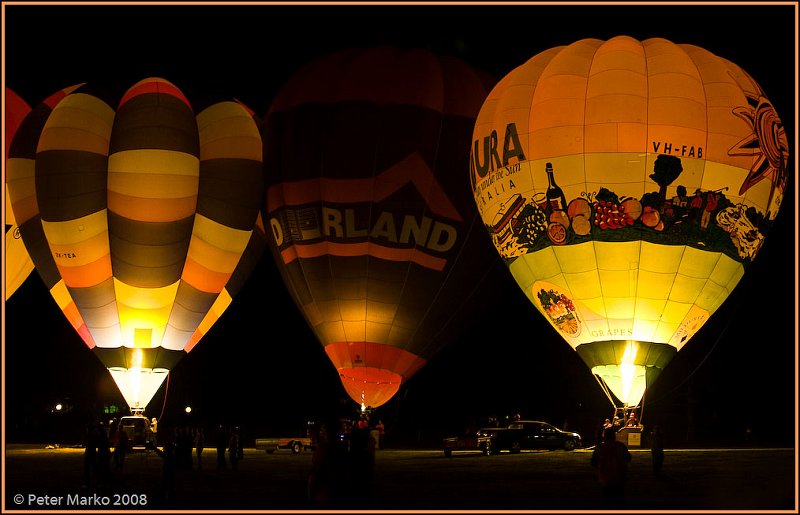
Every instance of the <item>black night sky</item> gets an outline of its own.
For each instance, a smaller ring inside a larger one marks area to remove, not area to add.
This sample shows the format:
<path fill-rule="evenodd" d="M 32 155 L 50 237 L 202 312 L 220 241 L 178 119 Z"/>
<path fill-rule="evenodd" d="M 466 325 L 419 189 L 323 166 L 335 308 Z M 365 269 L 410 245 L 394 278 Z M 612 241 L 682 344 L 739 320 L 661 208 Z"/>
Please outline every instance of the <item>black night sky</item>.
<path fill-rule="evenodd" d="M 543 50 L 589 37 L 603 39 L 625 34 L 640 40 L 653 37 L 698 45 L 739 65 L 758 81 L 782 118 L 790 144 L 789 182 L 786 198 L 767 242 L 735 291 L 650 388 L 644 400 L 644 423 L 661 423 L 670 439 L 743 439 L 747 427 L 762 441 L 792 442 L 796 434 L 797 383 L 796 92 L 796 5 L 549 5 L 532 3 L 512 6 L 455 4 L 450 6 L 158 5 L 19 5 L 4 1 L 4 83 L 33 106 L 58 89 L 81 82 L 98 83 L 122 91 L 145 77 L 162 76 L 191 95 L 194 90 L 238 98 L 263 117 L 276 93 L 292 73 L 312 59 L 342 48 L 388 45 L 427 48 L 435 52 L 457 56 L 499 78 Z M 379 412 L 390 431 L 409 440 L 431 441 L 462 428 L 471 419 L 518 412 L 592 435 L 596 423 L 611 412 L 611 405 L 583 362 L 526 300 L 498 259 L 495 285 L 485 288 L 483 315 L 466 324 L 462 336 L 418 373 Z M 199 345 L 178 364 L 145 413 L 178 423 L 186 405 L 192 405 L 196 423 L 236 422 L 250 429 L 250 437 L 299 428 L 304 418 L 332 408 L 356 413 L 327 357 L 290 298 L 268 251 L 237 299 Z M 3 406 L 6 441 L 30 441 L 48 436 L 54 402 L 68 399 L 75 413 L 85 414 L 111 404 L 125 405 L 109 374 L 65 319 L 35 272 L 4 306 Z"/>

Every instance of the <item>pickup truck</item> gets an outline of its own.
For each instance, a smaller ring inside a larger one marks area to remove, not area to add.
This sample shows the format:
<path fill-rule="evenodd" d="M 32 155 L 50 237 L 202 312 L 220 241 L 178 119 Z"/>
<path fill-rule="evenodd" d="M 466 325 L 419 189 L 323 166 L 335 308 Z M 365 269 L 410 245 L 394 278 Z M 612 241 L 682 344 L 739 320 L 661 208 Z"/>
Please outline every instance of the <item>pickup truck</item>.
<path fill-rule="evenodd" d="M 511 423 L 505 428 L 485 428 L 480 431 L 481 436 L 490 439 L 489 448 L 491 453 L 495 454 L 507 449 L 510 453 L 518 453 L 524 449 L 563 449 L 569 451 L 581 446 L 581 436 L 577 433 L 564 431 L 555 427 L 548 423 L 539 421 L 519 420 Z"/>
<path fill-rule="evenodd" d="M 314 450 L 314 443 L 311 437 L 282 437 L 278 438 L 257 438 L 255 441 L 255 447 L 259 450 L 265 450 L 269 455 L 277 450 L 286 449 L 290 450 L 294 454 L 299 454 L 305 449 Z"/>

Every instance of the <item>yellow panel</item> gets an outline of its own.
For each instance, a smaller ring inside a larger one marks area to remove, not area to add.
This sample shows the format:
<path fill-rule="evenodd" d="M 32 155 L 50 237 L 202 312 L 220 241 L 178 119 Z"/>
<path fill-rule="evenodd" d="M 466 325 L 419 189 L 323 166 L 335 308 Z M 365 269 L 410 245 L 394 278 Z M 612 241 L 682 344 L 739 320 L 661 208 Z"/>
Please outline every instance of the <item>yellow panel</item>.
<path fill-rule="evenodd" d="M 151 329 L 151 349 L 160 346 L 166 327 L 165 325 L 160 326 L 156 325 L 149 327 L 146 325 L 153 322 L 144 316 L 137 318 L 131 318 L 130 324 L 121 324 L 120 329 L 120 341 L 123 346 L 130 348 L 136 348 L 136 330 L 144 328 Z M 142 340 L 141 344 L 144 344 Z"/>
<path fill-rule="evenodd" d="M 678 273 L 689 277 L 700 278 L 707 278 L 711 276 L 716 266 L 721 254 L 702 250 L 687 246 L 679 268 Z"/>
<path fill-rule="evenodd" d="M 667 301 L 668 300 L 637 298 L 635 302 L 635 316 L 637 320 L 647 320 L 656 321 L 660 319 Z"/>
<path fill-rule="evenodd" d="M 680 323 L 669 323 L 662 320 L 658 325 L 651 341 L 659 343 L 664 343 L 672 345 L 671 341 L 673 337 L 678 329 Z"/>
<path fill-rule="evenodd" d="M 536 115 L 532 122 L 534 122 L 537 132 L 543 129 L 573 126 L 584 126 L 585 100 L 582 96 L 577 98 L 561 97 L 552 98 L 542 101 L 537 101 L 534 107 Z"/>
<path fill-rule="evenodd" d="M 115 278 L 114 283 L 117 300 L 118 304 L 123 304 L 132 308 L 149 309 L 156 309 L 164 307 L 171 307 L 174 302 L 177 291 L 180 281 L 164 287 L 158 288 L 141 288 L 128 285 Z"/>
<path fill-rule="evenodd" d="M 546 279 L 561 274 L 562 271 L 561 266 L 554 252 L 556 247 L 549 247 L 537 252 L 526 254 L 520 258 L 527 263 L 531 275 L 537 279 Z M 514 268 L 512 263 L 512 274 Z"/>
<path fill-rule="evenodd" d="M 667 322 L 676 324 L 676 325 L 683 321 L 692 306 L 692 303 L 681 303 L 670 300 L 668 300 L 663 310 L 661 318 L 662 322 Z"/>
<path fill-rule="evenodd" d="M 132 330 L 136 328 L 156 328 L 166 326 L 172 307 L 171 305 L 151 309 L 135 308 L 118 302 L 117 306 L 119 314 L 120 323 L 124 330 Z"/>
<path fill-rule="evenodd" d="M 635 295 L 636 280 L 637 280 L 635 271 L 624 270 L 615 271 L 599 270 L 598 272 L 603 296 L 615 297 L 630 296 Z"/>
<path fill-rule="evenodd" d="M 657 299 L 668 299 L 672 289 L 675 278 L 675 274 L 656 273 L 640 269 L 638 276 L 637 295 L 642 298 Z"/>
<path fill-rule="evenodd" d="M 100 133 L 110 133 L 112 128 L 115 115 L 115 111 L 105 102 L 99 98 L 85 93 L 74 93 L 66 96 L 58 102 L 57 107 L 52 112 L 47 121 L 48 126 L 71 126 L 84 129 L 88 132 L 97 131 L 101 124 L 105 127 Z M 86 120 L 87 116 L 94 119 L 90 121 Z M 64 114 L 59 114 L 62 110 Z"/>
<path fill-rule="evenodd" d="M 366 318 L 369 323 L 386 324 L 390 324 L 393 320 L 397 310 L 397 304 L 368 301 L 367 304 L 367 313 Z"/>
<path fill-rule="evenodd" d="M 557 259 L 564 273 L 575 273 L 584 272 L 596 269 L 597 263 L 594 246 L 591 241 L 583 244 L 564 246 L 558 246 L 552 247 Z"/>
<path fill-rule="evenodd" d="M 325 345 L 329 343 L 346 341 L 344 329 L 340 321 L 334 322 L 326 322 L 318 326 L 318 332 L 322 344 Z"/>
<path fill-rule="evenodd" d="M 252 234 L 252 230 L 239 230 L 228 227 L 212 220 L 200 214 L 196 214 L 193 227 L 193 237 L 198 237 L 212 245 L 226 251 L 241 254 L 246 247 Z"/>
<path fill-rule="evenodd" d="M 509 267 L 510 272 L 522 291 L 528 291 L 533 283 L 537 280 L 528 264 L 529 263 L 528 256 L 533 256 L 533 254 L 528 254 L 520 257 L 511 263 Z"/>
<path fill-rule="evenodd" d="M 650 320 L 644 320 L 637 317 L 633 323 L 633 330 L 632 339 L 639 341 L 654 342 L 655 335 L 659 324 L 658 321 Z"/>
<path fill-rule="evenodd" d="M 151 174 L 143 175 L 128 173 L 108 172 L 108 190 L 129 196 L 150 199 L 182 199 L 196 195 L 198 191 L 199 176 L 194 176 L 178 174 Z"/>
<path fill-rule="evenodd" d="M 586 156 L 586 182 L 595 182 L 608 186 L 613 184 L 613 191 L 620 196 L 632 196 L 641 190 L 648 174 L 646 167 L 646 161 L 643 155 L 636 153 L 593 153 Z"/>
<path fill-rule="evenodd" d="M 677 302 L 688 303 L 692 303 L 696 301 L 706 282 L 706 279 L 702 279 L 690 278 L 685 276 L 677 275 L 675 278 L 674 284 L 669 296 L 669 299 Z"/>
<path fill-rule="evenodd" d="M 59 308 L 63 311 L 66 306 L 73 302 L 73 300 L 63 280 L 59 280 L 50 290 L 50 293 L 56 302 Z"/>
<path fill-rule="evenodd" d="M 361 342 L 366 340 L 366 325 L 365 321 L 353 321 L 343 320 L 342 325 L 344 329 L 345 339 L 351 342 Z"/>
<path fill-rule="evenodd" d="M 586 99 L 586 125 L 590 126 L 599 123 L 613 125 L 613 123 L 626 122 L 642 123 L 647 121 L 647 98 L 643 96 L 638 96 L 623 94 L 604 94 Z M 606 151 L 616 151 L 615 145 Z"/>
<path fill-rule="evenodd" d="M 699 295 L 695 301 L 695 304 L 711 313 L 715 312 L 716 310 L 729 295 L 729 291 L 725 288 L 710 281 L 707 281 Z"/>
<path fill-rule="evenodd" d="M 531 132 L 529 145 L 526 147 L 531 149 L 531 156 L 526 155 L 526 157 L 549 158 L 582 153 L 584 149 L 584 128 L 582 124 L 577 125 L 540 129 Z"/>
<path fill-rule="evenodd" d="M 200 264 L 207 269 L 217 272 L 224 273 L 232 273 L 241 258 L 241 253 L 224 251 L 212 245 L 200 238 L 193 236 L 190 241 L 188 252 L 188 258 Z"/>
<path fill-rule="evenodd" d="M 710 274 L 709 279 L 718 284 L 726 285 L 731 289 L 730 283 L 733 281 L 735 285 L 742 276 L 744 272 L 742 264 L 723 254 L 719 254 L 719 259 L 712 273 Z"/>
<path fill-rule="evenodd" d="M 139 149 L 119 152 L 110 155 L 108 168 L 110 173 L 130 174 L 137 175 L 141 174 L 148 175 L 177 175 L 189 177 L 199 177 L 199 162 L 198 157 L 184 153 L 170 150 L 152 149 Z"/>
<path fill-rule="evenodd" d="M 564 274 L 564 277 L 575 299 L 594 298 L 606 295 L 601 288 L 600 279 L 596 270 L 589 270 L 591 271 L 573 274 Z"/>
<path fill-rule="evenodd" d="M 83 242 L 99 235 L 106 234 L 108 230 L 107 219 L 107 212 L 105 209 L 77 219 L 60 222 L 52 222 L 42 221 L 42 225 L 49 243 L 52 245 L 69 245 Z"/>
<path fill-rule="evenodd" d="M 52 127 L 44 130 L 40 139 L 37 151 L 39 152 L 53 150 L 83 151 L 101 155 L 107 155 L 109 147 L 108 135 L 96 135 L 89 133 L 82 132 L 70 127 Z"/>
<path fill-rule="evenodd" d="M 134 328 L 134 348 L 149 348 L 153 346 L 152 337 L 153 332 L 151 328 Z"/>
<path fill-rule="evenodd" d="M 366 320 L 366 299 L 352 300 L 344 300 L 339 300 L 339 304 L 342 320 L 347 321 L 362 321 Z"/>
<path fill-rule="evenodd" d="M 366 341 L 373 342 L 384 342 L 388 341 L 389 336 L 391 329 L 391 324 L 368 322 L 366 324 Z"/>
<path fill-rule="evenodd" d="M 634 299 L 629 297 L 604 297 L 607 315 L 609 319 L 634 319 L 635 310 Z"/>
<path fill-rule="evenodd" d="M 341 317 L 338 300 L 334 300 L 332 301 L 317 301 L 316 304 L 319 311 L 321 315 L 322 320 L 326 322 L 336 321 L 341 320 Z"/>
<path fill-rule="evenodd" d="M 676 245 L 661 245 L 643 241 L 641 245 L 640 264 L 640 270 L 645 270 L 653 272 L 668 273 L 675 273 L 678 271 L 685 248 L 684 246 Z"/>
<path fill-rule="evenodd" d="M 607 270 L 627 271 L 637 269 L 639 265 L 641 246 L 641 241 L 617 242 L 608 242 L 596 241 L 594 244 L 598 269 Z"/>
<path fill-rule="evenodd" d="M 215 301 L 210 310 L 210 312 L 217 313 L 220 317 L 231 303 L 233 299 L 227 289 L 223 289 L 218 296 Z M 208 332 L 205 329 L 204 332 Z"/>
<path fill-rule="evenodd" d="M 582 319 L 582 323 L 586 326 L 586 332 L 592 336 L 592 341 L 600 341 L 608 339 L 604 335 L 610 334 L 609 327 L 609 322 L 607 318 L 601 318 L 603 319 L 586 320 Z"/>
<path fill-rule="evenodd" d="M 107 232 L 91 237 L 84 241 L 76 244 L 61 245 L 51 244 L 50 249 L 58 266 L 69 266 L 71 267 L 82 266 L 92 263 L 109 254 L 110 250 Z M 43 221 L 41 225 L 49 224 Z M 45 228 L 45 235 L 49 231 Z"/>
<path fill-rule="evenodd" d="M 605 306 L 605 302 L 603 297 L 596 297 L 598 298 L 582 299 L 576 305 L 580 312 L 582 320 L 590 320 L 601 319 L 605 320 L 607 317 Z"/>
<path fill-rule="evenodd" d="M 732 292 L 741 279 L 744 273 L 744 270 L 740 263 L 740 267 L 735 270 L 729 282 L 725 285 L 728 290 Z"/>
<path fill-rule="evenodd" d="M 7 188 L 9 196 L 13 205 L 23 199 L 33 196 L 35 197 L 36 192 L 35 183 L 35 161 L 31 159 L 11 158 L 6 161 L 7 167 Z"/>

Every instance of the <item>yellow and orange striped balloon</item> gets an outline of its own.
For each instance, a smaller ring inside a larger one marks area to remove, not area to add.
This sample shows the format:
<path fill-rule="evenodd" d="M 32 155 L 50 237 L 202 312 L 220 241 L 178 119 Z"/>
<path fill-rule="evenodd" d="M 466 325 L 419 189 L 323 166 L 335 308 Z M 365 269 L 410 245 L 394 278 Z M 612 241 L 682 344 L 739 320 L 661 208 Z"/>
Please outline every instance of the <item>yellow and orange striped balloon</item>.
<path fill-rule="evenodd" d="M 150 78 L 133 85 L 116 105 L 86 85 L 69 89 L 25 120 L 10 148 L 8 164 L 8 189 L 22 238 L 53 297 L 78 333 L 108 368 L 132 410 L 142 411 L 177 361 L 196 344 L 226 309 L 265 246 L 259 211 L 263 183 L 261 138 L 255 121 L 246 108 L 233 100 L 210 105 L 196 115 L 188 99 L 177 87 L 164 79 Z"/>

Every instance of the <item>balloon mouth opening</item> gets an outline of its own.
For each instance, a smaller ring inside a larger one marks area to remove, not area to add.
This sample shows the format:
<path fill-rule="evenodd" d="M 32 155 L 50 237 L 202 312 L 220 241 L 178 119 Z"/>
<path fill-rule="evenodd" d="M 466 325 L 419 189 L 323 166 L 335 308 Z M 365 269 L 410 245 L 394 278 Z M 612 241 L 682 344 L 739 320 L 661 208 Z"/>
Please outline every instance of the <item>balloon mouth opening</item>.
<path fill-rule="evenodd" d="M 350 397 L 361 406 L 375 408 L 387 403 L 398 391 L 403 381 L 403 377 L 397 373 L 384 369 L 369 367 L 359 367 L 355 368 L 342 368 L 338 370 L 342 384 Z"/>

